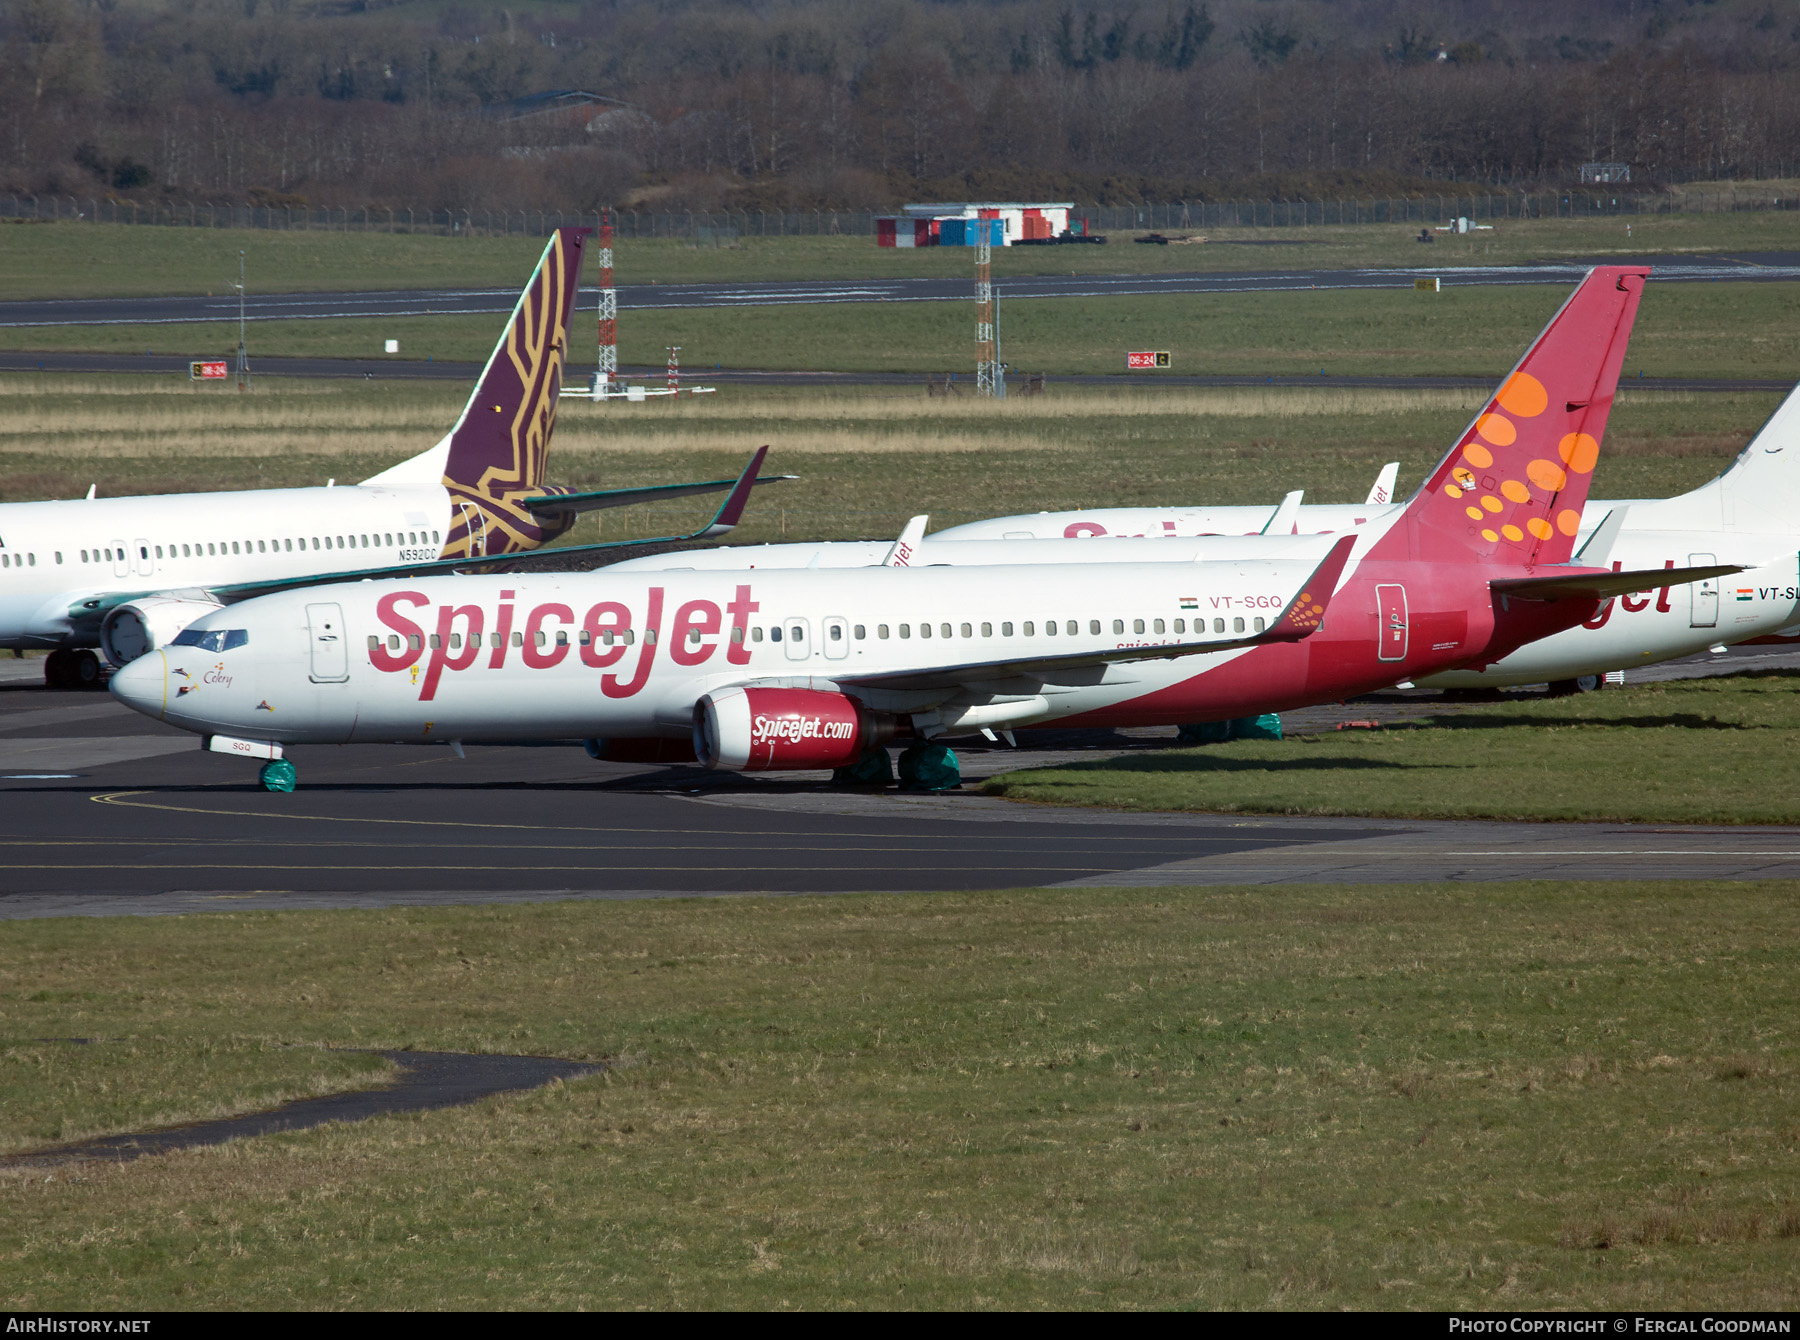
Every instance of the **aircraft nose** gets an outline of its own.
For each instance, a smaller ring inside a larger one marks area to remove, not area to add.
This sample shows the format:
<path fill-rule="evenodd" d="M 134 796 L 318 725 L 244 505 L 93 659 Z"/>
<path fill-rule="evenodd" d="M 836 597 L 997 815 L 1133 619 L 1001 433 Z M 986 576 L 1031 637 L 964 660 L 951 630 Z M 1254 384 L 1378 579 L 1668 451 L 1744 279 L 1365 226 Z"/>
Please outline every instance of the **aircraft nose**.
<path fill-rule="evenodd" d="M 160 720 L 166 711 L 168 670 L 166 654 L 161 651 L 152 651 L 131 661 L 116 671 L 110 679 L 109 688 L 113 696 L 134 710 Z"/>

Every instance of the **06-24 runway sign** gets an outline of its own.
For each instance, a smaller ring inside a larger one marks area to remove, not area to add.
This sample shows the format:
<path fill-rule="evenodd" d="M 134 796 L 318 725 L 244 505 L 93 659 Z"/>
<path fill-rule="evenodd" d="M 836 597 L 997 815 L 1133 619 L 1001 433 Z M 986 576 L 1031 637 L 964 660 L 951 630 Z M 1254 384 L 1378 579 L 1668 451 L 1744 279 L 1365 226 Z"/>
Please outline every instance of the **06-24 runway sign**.
<path fill-rule="evenodd" d="M 1171 367 L 1171 355 L 1169 351 L 1129 351 L 1126 356 L 1128 370 L 1142 370 L 1165 369 Z"/>

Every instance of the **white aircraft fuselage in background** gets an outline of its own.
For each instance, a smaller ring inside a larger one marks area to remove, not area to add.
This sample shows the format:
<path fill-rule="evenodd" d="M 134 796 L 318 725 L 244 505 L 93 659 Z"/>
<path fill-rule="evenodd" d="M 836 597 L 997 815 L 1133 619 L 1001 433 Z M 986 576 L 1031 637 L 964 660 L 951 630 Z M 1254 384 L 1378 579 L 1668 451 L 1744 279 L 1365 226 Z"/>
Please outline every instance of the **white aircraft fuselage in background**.
<path fill-rule="evenodd" d="M 1627 509 L 1606 561 L 1623 571 L 1733 563 L 1751 569 L 1735 577 L 1649 590 L 1611 600 L 1587 623 L 1522 647 L 1490 667 L 1451 670 L 1416 681 L 1432 687 L 1491 687 L 1567 680 L 1675 658 L 1787 630 L 1800 622 L 1800 390 L 1793 392 L 1724 474 L 1689 493 L 1663 500 L 1587 501 L 1578 533 L 1583 542 L 1617 509 Z M 1299 506 L 1292 536 L 1258 534 L 1271 522 L 1272 508 L 1239 506 L 1182 510 L 1139 508 L 1010 516 L 945 529 L 916 544 L 908 560 L 915 565 L 1177 562 L 1275 552 L 1299 538 L 1342 533 L 1384 523 L 1405 506 L 1363 504 Z M 883 562 L 895 547 L 890 540 L 727 547 L 650 555 L 615 565 L 613 571 L 716 571 L 869 566 Z"/>

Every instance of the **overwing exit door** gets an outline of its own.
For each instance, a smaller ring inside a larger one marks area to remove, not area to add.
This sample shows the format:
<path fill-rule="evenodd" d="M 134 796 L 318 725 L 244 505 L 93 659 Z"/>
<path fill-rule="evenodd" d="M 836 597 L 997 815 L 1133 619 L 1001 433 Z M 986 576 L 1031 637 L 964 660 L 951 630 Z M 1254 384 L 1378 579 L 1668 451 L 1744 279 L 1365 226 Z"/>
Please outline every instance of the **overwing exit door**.
<path fill-rule="evenodd" d="M 1714 577 L 1691 584 L 1691 626 L 1697 628 L 1716 627 L 1718 620 L 1720 578 Z M 1717 560 L 1713 554 L 1689 554 L 1688 566 L 1697 567 L 1716 565 Z"/>
<path fill-rule="evenodd" d="M 348 647 L 340 606 L 334 602 L 306 605 L 310 636 L 310 679 L 317 683 L 340 683 L 348 680 Z"/>
<path fill-rule="evenodd" d="M 1408 622 L 1405 589 L 1401 584 L 1380 584 L 1376 586 L 1379 628 L 1379 644 L 1378 659 L 1382 661 L 1400 661 L 1406 659 L 1408 643 Z"/>

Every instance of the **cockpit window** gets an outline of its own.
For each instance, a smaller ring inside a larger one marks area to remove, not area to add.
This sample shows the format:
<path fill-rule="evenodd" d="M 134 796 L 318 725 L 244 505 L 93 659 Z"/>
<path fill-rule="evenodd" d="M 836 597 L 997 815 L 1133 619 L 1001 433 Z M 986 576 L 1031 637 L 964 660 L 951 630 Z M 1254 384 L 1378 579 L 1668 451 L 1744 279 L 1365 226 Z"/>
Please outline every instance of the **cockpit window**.
<path fill-rule="evenodd" d="M 177 634 L 171 641 L 171 646 L 193 646 L 209 652 L 220 652 L 248 645 L 248 631 L 243 629 L 222 629 L 204 630 L 189 628 Z"/>

